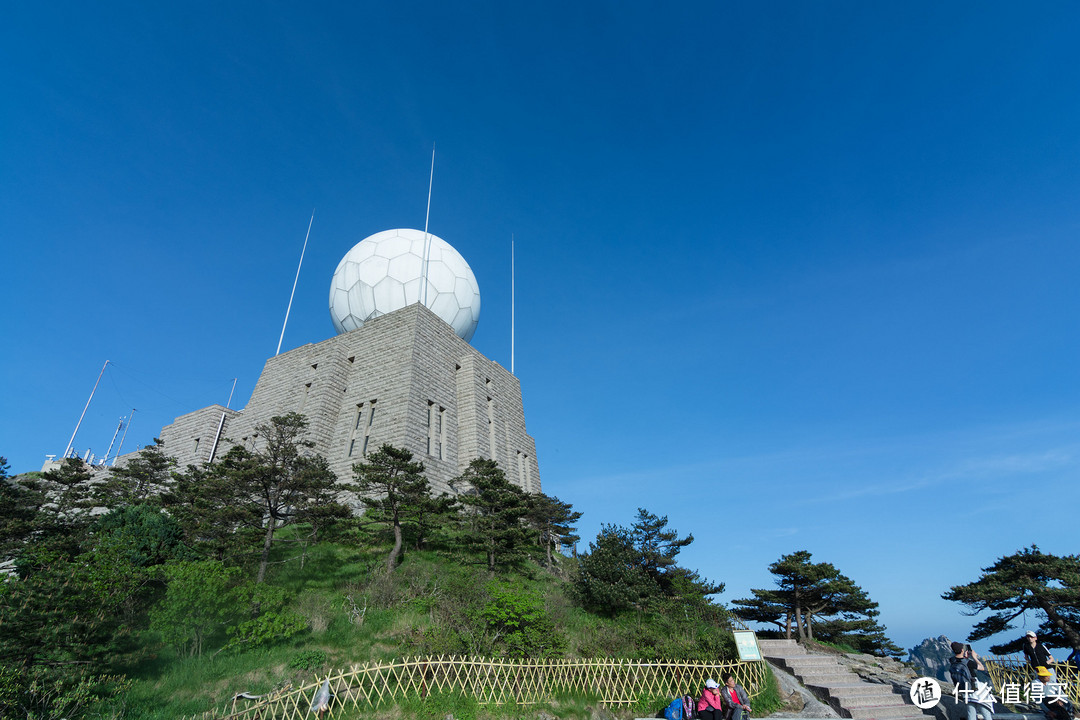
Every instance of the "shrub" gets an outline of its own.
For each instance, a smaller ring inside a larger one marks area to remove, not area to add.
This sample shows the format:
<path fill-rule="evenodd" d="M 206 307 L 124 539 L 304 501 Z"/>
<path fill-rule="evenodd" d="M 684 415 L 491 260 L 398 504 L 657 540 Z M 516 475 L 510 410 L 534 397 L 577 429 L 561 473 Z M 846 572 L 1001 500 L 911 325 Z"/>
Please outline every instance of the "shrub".
<path fill-rule="evenodd" d="M 297 654 L 289 663 L 289 667 L 293 669 L 313 672 L 323 667 L 327 661 L 327 654 L 321 650 L 307 650 Z"/>

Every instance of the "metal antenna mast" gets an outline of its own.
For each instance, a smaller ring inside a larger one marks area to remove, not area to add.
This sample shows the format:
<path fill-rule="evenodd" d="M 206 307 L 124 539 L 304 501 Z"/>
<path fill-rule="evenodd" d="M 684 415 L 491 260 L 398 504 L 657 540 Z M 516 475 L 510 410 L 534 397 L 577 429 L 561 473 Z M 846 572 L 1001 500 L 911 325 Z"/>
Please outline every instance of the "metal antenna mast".
<path fill-rule="evenodd" d="M 116 462 L 121 453 L 122 447 L 129 429 L 133 416 L 137 409 L 133 408 L 127 420 L 127 424 L 124 429 L 124 432 L 121 438 L 120 444 L 117 449 L 117 453 L 112 462 L 112 467 L 115 467 Z"/>
<path fill-rule="evenodd" d="M 72 447 L 75 438 L 83 420 L 86 412 L 99 384 L 105 370 L 110 361 L 106 360 L 100 372 L 96 382 L 81 415 L 71 438 L 65 450 L 63 458 L 65 459 L 69 457 Z"/>
<path fill-rule="evenodd" d="M 294 297 L 299 275 L 307 245 L 311 227 L 313 222 L 314 207 L 307 231 L 298 267 L 286 313 L 281 334 L 275 355 L 279 354 L 282 343 L 285 330 L 291 309 L 292 302 Z"/>
<path fill-rule="evenodd" d="M 429 191 L 427 201 L 427 206 L 424 231 L 425 235 L 424 246 L 422 270 L 422 296 L 419 300 L 427 307 L 428 294 L 427 289 L 427 279 L 429 259 L 430 237 L 428 230 L 430 214 L 430 205 L 432 192 L 434 164 L 435 158 L 435 147 L 433 142 L 431 166 L 429 181 Z"/>
<path fill-rule="evenodd" d="M 511 256 L 511 347 L 511 374 L 514 374 L 514 352 L 515 330 L 515 277 L 514 254 L 514 236 L 512 233 Z"/>
<path fill-rule="evenodd" d="M 119 420 L 117 427 L 114 431 L 111 441 L 105 456 L 101 463 L 102 467 L 107 463 L 112 451 L 116 438 L 124 424 L 124 419 L 122 416 Z"/>

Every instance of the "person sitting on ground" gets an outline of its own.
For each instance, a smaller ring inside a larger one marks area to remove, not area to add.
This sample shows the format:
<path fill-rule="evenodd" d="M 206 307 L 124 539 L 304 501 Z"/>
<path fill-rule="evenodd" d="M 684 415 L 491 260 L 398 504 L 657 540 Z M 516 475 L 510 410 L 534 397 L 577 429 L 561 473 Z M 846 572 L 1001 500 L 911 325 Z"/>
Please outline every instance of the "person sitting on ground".
<path fill-rule="evenodd" d="M 716 681 L 712 679 L 708 679 L 705 683 L 705 687 L 700 698 L 697 703 L 697 717 L 707 720 L 722 720 L 724 713 L 723 704 L 720 695 L 720 690 Z"/>
<path fill-rule="evenodd" d="M 962 714 L 959 720 L 989 720 L 993 720 L 992 703 L 990 707 L 976 699 L 977 688 L 969 666 L 971 652 L 969 647 L 959 642 L 952 642 L 950 647 L 954 655 L 950 661 L 949 672 L 952 682 L 956 685 L 957 693 L 957 707 Z"/>
<path fill-rule="evenodd" d="M 1052 672 L 1044 666 L 1039 666 L 1036 670 L 1039 682 L 1043 683 L 1043 699 L 1040 707 L 1044 715 L 1050 720 L 1073 720 L 1073 709 L 1071 703 L 1062 690 L 1061 684 L 1052 679 Z"/>
<path fill-rule="evenodd" d="M 729 720 L 746 720 L 751 712 L 748 694 L 742 686 L 737 684 L 733 674 L 729 673 L 723 676 L 725 685 L 720 694 L 725 710 L 724 717 Z"/>
<path fill-rule="evenodd" d="M 1025 635 L 1025 641 L 1022 649 L 1028 664 L 1034 670 L 1040 666 L 1045 667 L 1051 671 L 1051 676 L 1056 683 L 1056 676 L 1051 666 L 1057 662 L 1043 643 L 1039 642 L 1037 635 L 1034 631 L 1028 630 Z"/>

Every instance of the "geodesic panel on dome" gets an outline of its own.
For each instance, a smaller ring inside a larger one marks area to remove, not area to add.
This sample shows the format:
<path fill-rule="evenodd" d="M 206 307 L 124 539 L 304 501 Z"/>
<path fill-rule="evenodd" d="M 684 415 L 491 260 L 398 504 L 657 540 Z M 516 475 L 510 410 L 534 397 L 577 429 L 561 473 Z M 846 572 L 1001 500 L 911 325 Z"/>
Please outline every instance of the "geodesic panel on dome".
<path fill-rule="evenodd" d="M 332 279 L 330 293 L 330 314 L 338 334 L 361 327 L 365 321 L 397 310 L 415 302 L 422 302 L 468 342 L 473 335 L 479 318 L 480 296 L 478 284 L 467 262 L 453 247 L 435 235 L 427 235 L 428 254 L 426 268 L 424 261 L 425 233 L 414 229 L 396 229 L 381 232 L 366 238 L 351 249 L 341 260 Z M 426 303 L 423 295 L 425 273 L 427 280 Z"/>

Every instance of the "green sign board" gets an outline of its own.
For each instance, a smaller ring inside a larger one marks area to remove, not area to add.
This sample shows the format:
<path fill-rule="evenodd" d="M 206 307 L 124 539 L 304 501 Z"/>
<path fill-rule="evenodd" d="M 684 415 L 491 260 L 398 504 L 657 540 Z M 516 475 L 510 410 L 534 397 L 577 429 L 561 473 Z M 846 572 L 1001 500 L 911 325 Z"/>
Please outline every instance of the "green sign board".
<path fill-rule="evenodd" d="M 753 661 L 762 660 L 762 656 L 758 646 L 756 636 L 753 631 L 734 631 L 734 637 L 740 660 L 745 661 Z"/>

